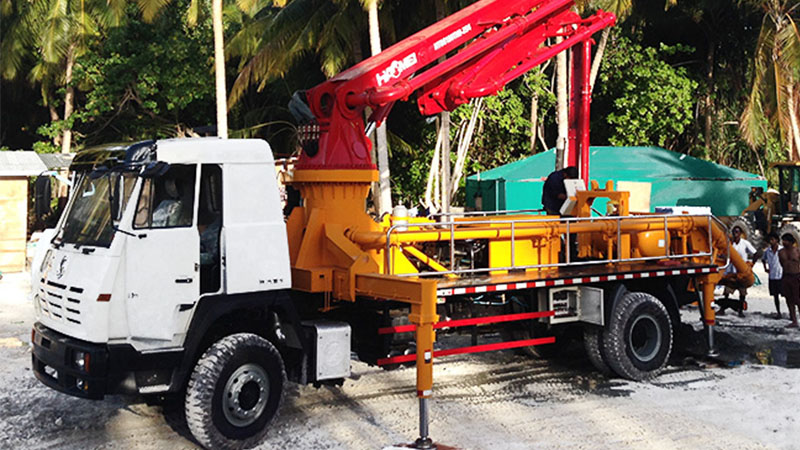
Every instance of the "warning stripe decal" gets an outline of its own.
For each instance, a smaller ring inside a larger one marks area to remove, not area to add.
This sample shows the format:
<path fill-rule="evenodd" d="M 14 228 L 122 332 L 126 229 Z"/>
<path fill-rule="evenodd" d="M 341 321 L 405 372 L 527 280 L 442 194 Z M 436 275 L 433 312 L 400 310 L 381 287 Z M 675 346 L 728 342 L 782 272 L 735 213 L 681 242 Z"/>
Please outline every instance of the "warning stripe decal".
<path fill-rule="evenodd" d="M 611 275 L 592 276 L 551 280 L 522 282 L 503 284 L 487 285 L 441 289 L 437 290 L 437 296 L 442 297 L 479 293 L 504 291 L 556 286 L 562 286 L 611 281 L 632 279 L 651 278 L 667 276 L 699 274 L 718 272 L 718 267 L 707 267 L 705 268 L 677 269 L 671 270 L 634 273 Z"/>

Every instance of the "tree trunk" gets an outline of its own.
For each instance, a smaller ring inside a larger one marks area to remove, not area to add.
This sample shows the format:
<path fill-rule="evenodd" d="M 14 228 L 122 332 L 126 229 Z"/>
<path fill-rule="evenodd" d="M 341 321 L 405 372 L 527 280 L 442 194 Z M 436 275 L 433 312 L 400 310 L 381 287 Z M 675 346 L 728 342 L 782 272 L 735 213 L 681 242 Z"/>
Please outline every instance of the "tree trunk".
<path fill-rule="evenodd" d="M 439 170 L 440 152 L 441 151 L 442 137 L 441 128 L 437 126 L 437 139 L 433 155 L 431 161 L 426 187 L 424 200 L 425 204 L 424 206 L 430 210 L 433 210 L 434 204 L 433 200 L 436 196 L 436 192 L 438 192 L 437 186 L 437 182 Z"/>
<path fill-rule="evenodd" d="M 76 44 L 74 43 L 68 48 L 65 71 L 65 85 L 66 91 L 64 101 L 64 112 L 63 119 L 66 123 L 73 113 L 74 107 L 74 86 L 72 86 L 73 69 L 75 62 L 75 54 Z M 70 153 L 71 147 L 71 140 L 72 136 L 71 125 L 67 124 L 63 132 L 61 144 L 61 153 Z"/>
<path fill-rule="evenodd" d="M 391 212 L 392 208 L 391 188 L 390 179 L 390 170 L 388 156 L 388 141 L 387 137 L 386 120 L 376 130 L 376 149 L 377 163 L 379 174 L 378 186 L 379 194 L 376 199 L 378 200 L 376 207 L 379 215 L 387 212 Z M 367 3 L 368 11 L 369 33 L 371 52 L 373 56 L 381 52 L 381 45 L 378 15 L 378 0 L 372 0 Z"/>
<path fill-rule="evenodd" d="M 225 73 L 225 63 L 222 16 L 222 0 L 212 0 L 212 19 L 214 39 L 215 79 L 216 91 L 217 132 L 217 134 L 220 138 L 228 139 L 227 108 L 227 99 Z"/>
<path fill-rule="evenodd" d="M 454 198 L 459 188 L 460 181 L 462 177 L 469 149 L 475 133 L 476 125 L 478 121 L 478 116 L 482 110 L 483 102 L 482 98 L 472 100 L 473 110 L 471 116 L 465 127 L 462 128 L 463 133 L 459 133 L 459 137 L 457 147 L 457 158 L 451 181 L 450 188 L 451 202 Z"/>
<path fill-rule="evenodd" d="M 60 120 L 60 118 L 56 109 L 53 105 L 48 105 L 50 116 L 51 122 L 56 122 Z M 53 138 L 53 144 L 58 147 L 62 146 L 61 145 L 61 135 L 54 135 Z"/>
<path fill-rule="evenodd" d="M 450 213 L 450 201 L 451 195 L 450 191 L 451 167 L 451 141 L 450 137 L 451 119 L 450 112 L 444 110 L 441 114 L 442 142 L 440 167 L 441 171 L 440 179 L 441 185 L 441 200 L 440 202 L 441 212 L 446 213 Z"/>
<path fill-rule="evenodd" d="M 610 28 L 605 28 L 602 32 L 601 37 L 596 50 L 592 64 L 590 74 L 590 91 L 593 91 L 595 84 L 596 79 L 599 73 L 600 66 L 602 61 L 610 32 Z"/>
<path fill-rule="evenodd" d="M 538 92 L 534 92 L 531 99 L 531 105 L 530 116 L 531 126 L 530 149 L 531 153 L 535 153 L 536 142 L 538 133 L 538 101 L 539 97 Z"/>
<path fill-rule="evenodd" d="M 450 213 L 450 193 L 449 186 L 451 174 L 450 123 L 450 111 L 444 111 L 440 114 L 441 120 L 442 142 L 440 167 L 441 171 L 439 179 L 441 183 L 441 203 L 440 201 L 441 212 L 446 213 Z M 436 10 L 437 20 L 442 20 L 446 15 L 446 8 L 444 0 L 436 0 L 435 6 Z M 439 62 L 444 61 L 444 57 L 439 59 Z"/>
<path fill-rule="evenodd" d="M 710 155 L 711 150 L 711 146 L 713 118 L 713 113 L 714 109 L 713 104 L 713 83 L 715 52 L 715 41 L 711 40 L 709 43 L 709 48 L 707 56 L 707 85 L 705 99 L 705 121 L 704 134 L 706 155 Z"/>
<path fill-rule="evenodd" d="M 790 83 L 787 87 L 787 93 L 788 111 L 791 124 L 791 128 L 792 142 L 790 156 L 792 161 L 796 161 L 800 160 L 798 153 L 800 150 L 800 127 L 798 124 L 798 119 L 796 111 L 796 98 L 794 90 L 794 86 Z"/>
<path fill-rule="evenodd" d="M 566 165 L 565 155 L 567 150 L 569 129 L 568 118 L 568 72 L 567 51 L 562 51 L 556 57 L 557 87 L 557 115 L 558 135 L 556 145 L 556 170 L 563 169 Z M 564 39 L 558 36 L 555 43 L 559 43 Z"/>

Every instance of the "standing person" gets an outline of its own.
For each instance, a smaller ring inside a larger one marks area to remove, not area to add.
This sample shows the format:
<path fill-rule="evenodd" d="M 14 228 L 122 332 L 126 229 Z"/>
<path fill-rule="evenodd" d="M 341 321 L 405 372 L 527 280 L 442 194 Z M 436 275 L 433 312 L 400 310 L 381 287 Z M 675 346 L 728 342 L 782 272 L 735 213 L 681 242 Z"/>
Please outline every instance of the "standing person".
<path fill-rule="evenodd" d="M 577 179 L 578 175 L 578 169 L 574 166 L 570 166 L 563 169 L 555 171 L 548 175 L 543 187 L 542 198 L 542 205 L 549 215 L 560 215 L 560 210 L 567 198 L 564 182 L 565 179 Z"/>
<path fill-rule="evenodd" d="M 762 261 L 765 271 L 769 272 L 768 278 L 769 294 L 773 297 L 776 310 L 775 318 L 779 319 L 783 318 L 780 311 L 780 295 L 782 294 L 781 281 L 783 275 L 783 271 L 778 256 L 779 252 L 782 248 L 779 244 L 779 236 L 775 231 L 769 233 L 768 238 L 768 246 L 762 257 Z"/>
<path fill-rule="evenodd" d="M 791 234 L 787 233 L 782 236 L 783 249 L 779 250 L 779 258 L 783 271 L 782 283 L 783 291 L 787 304 L 791 321 L 787 328 L 798 328 L 798 323 L 797 314 L 795 308 L 800 309 L 800 249 L 797 248 L 795 239 Z"/>
<path fill-rule="evenodd" d="M 748 240 L 741 238 L 742 230 L 738 227 L 734 227 L 732 231 L 731 247 L 739 254 L 744 261 L 751 261 L 752 257 L 757 251 Z M 728 300 L 729 295 L 738 290 L 739 292 L 739 302 L 735 307 L 738 311 L 739 317 L 744 317 L 744 311 L 746 303 L 747 287 L 739 286 L 725 286 L 724 295 L 724 300 L 721 304 L 721 309 L 716 313 L 723 316 L 726 308 L 730 307 Z M 733 264 L 729 264 L 725 274 L 735 274 L 737 271 Z"/>

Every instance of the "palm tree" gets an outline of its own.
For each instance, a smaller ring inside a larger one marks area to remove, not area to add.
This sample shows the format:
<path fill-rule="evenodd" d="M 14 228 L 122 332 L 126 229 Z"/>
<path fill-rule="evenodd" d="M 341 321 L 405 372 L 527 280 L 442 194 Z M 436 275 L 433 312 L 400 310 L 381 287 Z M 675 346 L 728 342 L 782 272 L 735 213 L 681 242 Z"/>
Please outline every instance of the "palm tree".
<path fill-rule="evenodd" d="M 263 8 L 232 37 L 226 47 L 229 57 L 237 57 L 242 61 L 238 75 L 232 86 L 228 105 L 235 104 L 252 85 L 262 90 L 267 83 L 283 76 L 302 58 L 308 55 L 316 55 L 319 59 L 320 68 L 326 76 L 331 77 L 349 66 L 362 60 L 361 33 L 368 28 L 361 4 L 354 0 L 289 0 L 283 7 L 277 4 L 270 8 Z"/>
<path fill-rule="evenodd" d="M 568 139 L 568 87 L 570 83 L 568 79 L 568 71 L 567 52 L 562 52 L 557 55 L 555 68 L 556 76 L 556 121 L 558 128 L 558 134 L 556 144 L 556 169 L 561 169 L 566 165 L 565 156 Z M 575 7 L 580 11 L 584 11 L 588 9 L 600 9 L 614 13 L 620 22 L 629 16 L 633 7 L 633 0 L 578 0 Z M 593 89 L 611 30 L 608 26 L 602 32 L 592 63 L 590 71 L 590 89 Z M 559 42 L 561 38 L 557 37 L 555 42 Z M 666 0 L 670 2 L 674 0 Z"/>
<path fill-rule="evenodd" d="M 212 18 L 214 41 L 215 76 L 217 127 L 217 135 L 226 140 L 228 136 L 227 113 L 227 94 L 225 76 L 225 64 L 222 13 L 223 9 L 222 4 L 222 0 L 212 0 Z"/>
<path fill-rule="evenodd" d="M 214 65 L 216 98 L 217 136 L 224 138 L 228 138 L 227 107 L 227 91 L 225 75 L 224 29 L 223 20 L 223 0 L 211 0 L 212 23 L 214 39 Z M 144 20 L 151 21 L 169 4 L 171 0 L 137 0 L 137 4 L 141 10 Z M 241 11 L 250 12 L 261 9 L 266 2 L 259 0 L 237 0 L 236 5 Z M 200 0 L 190 0 L 187 12 L 187 19 L 190 25 L 196 24 L 200 13 Z M 273 0 L 277 3 L 282 4 L 284 0 Z"/>
<path fill-rule="evenodd" d="M 589 0 L 591 7 L 614 13 L 616 15 L 618 24 L 630 16 L 633 6 L 633 0 Z M 611 27 L 607 27 L 602 31 L 592 63 L 590 75 L 590 83 L 591 89 L 593 89 L 608 40 L 611 31 Z M 673 4 L 676 0 L 667 0 L 667 5 Z"/>
<path fill-rule="evenodd" d="M 794 161 L 800 160 L 800 125 L 798 121 L 797 108 L 800 101 L 800 35 L 793 15 L 800 4 L 799 0 L 747 0 L 748 4 L 762 10 L 764 14 L 754 56 L 752 85 L 745 108 L 741 117 L 740 129 L 745 140 L 753 147 L 765 144 L 769 135 L 777 131 L 781 141 L 788 149 L 788 157 Z"/>
<path fill-rule="evenodd" d="M 0 45 L 3 56 L 2 74 L 4 78 L 13 79 L 20 75 L 24 62 L 33 58 L 34 65 L 30 73 L 31 81 L 41 84 L 43 100 L 50 109 L 52 119 L 59 120 L 58 114 L 54 107 L 53 92 L 58 87 L 64 87 L 63 130 L 60 140 L 62 152 L 68 153 L 71 147 L 72 137 L 70 119 L 73 112 L 75 91 L 72 82 L 72 74 L 77 59 L 85 52 L 90 41 L 107 28 L 119 25 L 125 16 L 125 0 L 92 1 L 80 0 L 34 0 L 27 2 L 3 3 L 3 17 L 12 19 Z"/>
<path fill-rule="evenodd" d="M 392 210 L 392 205 L 389 162 L 388 153 L 387 124 L 385 120 L 376 130 L 375 138 L 376 148 L 375 150 L 379 176 L 377 194 L 373 196 L 379 216 Z M 369 34 L 371 51 L 373 56 L 381 52 L 381 42 L 378 11 L 378 0 L 361 0 L 364 7 L 368 13 Z"/>
<path fill-rule="evenodd" d="M 377 0 L 293 0 L 280 7 L 267 8 L 254 15 L 253 20 L 245 24 L 239 33 L 233 36 L 227 47 L 230 56 L 241 58 L 240 72 L 234 83 L 229 100 L 229 106 L 239 101 L 250 86 L 255 85 L 261 90 L 269 81 L 281 77 L 303 56 L 313 53 L 319 57 L 321 71 L 329 77 L 364 59 L 361 43 L 364 30 L 369 30 L 371 54 L 378 54 L 381 50 L 379 13 L 384 13 Z M 386 122 L 375 130 L 375 157 L 379 173 L 379 180 L 373 191 L 373 201 L 379 213 L 390 212 L 392 207 Z"/>

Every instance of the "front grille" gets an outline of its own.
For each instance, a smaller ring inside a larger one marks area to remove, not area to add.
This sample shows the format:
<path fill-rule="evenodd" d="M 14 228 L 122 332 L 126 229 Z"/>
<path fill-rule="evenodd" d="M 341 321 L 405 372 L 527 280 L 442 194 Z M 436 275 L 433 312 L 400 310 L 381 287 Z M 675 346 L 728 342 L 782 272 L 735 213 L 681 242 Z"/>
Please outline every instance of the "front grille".
<path fill-rule="evenodd" d="M 81 294 L 85 291 L 82 287 L 69 286 L 42 278 L 42 286 L 39 290 L 39 303 L 43 313 L 52 319 L 63 323 L 81 325 L 81 305 L 83 301 Z"/>

